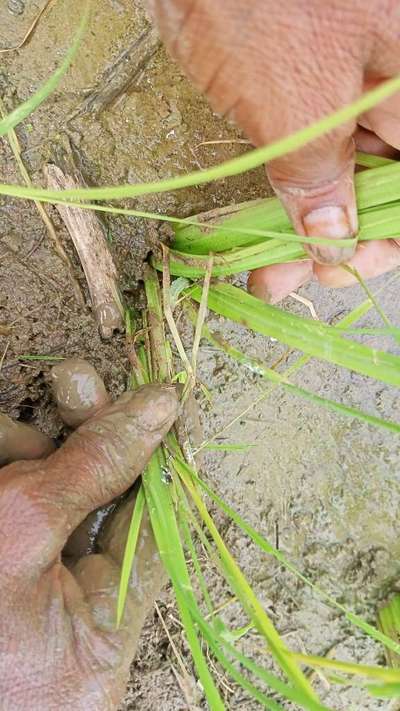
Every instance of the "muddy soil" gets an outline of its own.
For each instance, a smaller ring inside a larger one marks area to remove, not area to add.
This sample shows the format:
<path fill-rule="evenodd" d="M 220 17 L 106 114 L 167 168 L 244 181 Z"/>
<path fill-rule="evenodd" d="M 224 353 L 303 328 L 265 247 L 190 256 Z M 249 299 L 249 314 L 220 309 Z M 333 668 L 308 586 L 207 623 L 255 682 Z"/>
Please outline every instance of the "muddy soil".
<path fill-rule="evenodd" d="M 265 535 L 278 543 L 287 556 L 316 583 L 374 623 L 376 607 L 396 584 L 399 573 L 400 527 L 398 512 L 400 500 L 399 446 L 394 435 L 342 418 L 278 390 L 256 408 L 250 407 L 265 384 L 204 343 L 200 354 L 199 375 L 212 394 L 211 406 L 201 402 L 207 434 L 218 432 L 232 416 L 249 409 L 224 436 L 231 442 L 253 442 L 257 446 L 244 452 L 207 455 L 206 471 L 217 491 Z M 89 31 L 77 58 L 57 92 L 17 130 L 22 156 L 33 183 L 43 184 L 43 166 L 69 144 L 88 184 L 112 184 L 152 180 L 214 164 L 247 150 L 236 141 L 240 133 L 214 114 L 160 47 L 150 54 L 111 97 L 104 90 L 121 54 L 130 47 L 129 62 L 137 42 L 150 27 L 142 6 L 131 0 L 97 0 Z M 90 308 L 83 272 L 55 209 L 48 210 L 72 263 L 72 270 L 58 257 L 34 204 L 1 198 L 0 211 L 0 409 L 18 420 L 34 424 L 55 438 L 63 439 L 63 430 L 50 395 L 49 376 L 50 360 L 27 360 L 24 355 L 77 356 L 89 359 L 98 368 L 113 396 L 124 390 L 129 369 L 122 333 L 101 341 Z M 382 649 L 354 629 L 275 563 L 252 548 L 235 528 L 220 517 L 221 529 L 280 630 L 295 648 L 318 654 L 333 653 L 339 657 L 373 664 L 382 661 Z M 22 49 L 2 54 L 0 89 L 7 111 L 27 98 L 60 62 L 76 27 L 82 3 L 75 0 L 57 0 L 43 17 L 29 42 Z M 158 707 L 170 711 L 190 708 L 173 673 L 176 662 L 156 612 L 147 623 L 122 709 L 148 711 Z M 400 402 L 394 390 L 312 360 L 297 377 L 303 386 L 379 415 L 399 419 Z M 269 194 L 262 168 L 246 175 L 203 186 L 137 200 L 134 207 L 185 215 Z M 139 304 L 142 264 L 150 248 L 147 225 L 135 218 L 112 217 L 103 222 L 119 272 L 124 300 L 131 305 Z M 211 325 L 250 353 L 271 364 L 284 350 L 276 343 L 213 317 Z M 321 319 L 333 320 L 364 299 L 359 289 L 323 292 L 313 285 L 301 293 L 312 299 Z M 0 48 L 14 46 L 21 38 L 45 0 L 25 0 L 23 14 L 11 14 L 5 0 L 0 5 Z M 360 690 L 332 688 L 322 676 L 318 683 L 325 704 L 339 710 L 389 708 L 387 703 L 367 698 Z M 184 659 L 188 659 L 170 592 L 164 592 L 159 607 Z M 8 143 L 0 141 L 0 181 L 23 183 Z M 258 708 L 222 678 L 228 708 Z M 380 299 L 389 317 L 398 322 L 396 285 Z M 211 568 L 209 578 L 214 600 L 222 602 L 228 594 Z M 191 708 L 204 706 L 199 687 L 190 690 Z M 83 291 L 85 304 L 80 303 L 72 286 L 71 271 Z M 305 307 L 289 298 L 283 307 L 302 313 Z M 201 141 L 232 139 L 232 143 L 200 147 Z M 225 614 L 240 625 L 240 613 L 233 605 Z M 364 324 L 380 324 L 374 316 L 367 316 Z"/>

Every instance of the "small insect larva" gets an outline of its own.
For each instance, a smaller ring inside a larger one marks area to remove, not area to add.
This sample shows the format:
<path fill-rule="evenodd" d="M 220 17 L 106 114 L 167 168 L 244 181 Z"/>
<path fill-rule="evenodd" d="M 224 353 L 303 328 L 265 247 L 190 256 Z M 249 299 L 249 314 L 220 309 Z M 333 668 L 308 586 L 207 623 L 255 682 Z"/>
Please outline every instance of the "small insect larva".
<path fill-rule="evenodd" d="M 8 0 L 7 7 L 10 13 L 14 14 L 15 15 L 22 15 L 25 9 L 25 1 L 23 0 Z"/>

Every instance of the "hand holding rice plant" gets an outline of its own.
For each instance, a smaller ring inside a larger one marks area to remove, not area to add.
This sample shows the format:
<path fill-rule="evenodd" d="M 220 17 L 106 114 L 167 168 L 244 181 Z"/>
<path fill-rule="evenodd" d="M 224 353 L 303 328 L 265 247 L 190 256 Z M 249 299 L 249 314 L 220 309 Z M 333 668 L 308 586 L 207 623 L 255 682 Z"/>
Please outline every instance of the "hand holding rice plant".
<path fill-rule="evenodd" d="M 382 24 L 371 40 L 372 13 L 365 13 L 359 28 L 360 3 L 332 3 L 329 35 L 341 41 L 328 43 L 325 33 L 325 6 L 315 0 L 308 15 L 295 1 L 285 8 L 289 20 L 284 29 L 274 3 L 254 2 L 248 19 L 249 3 L 234 2 L 216 3 L 206 0 L 185 16 L 186 2 L 153 3 L 167 21 L 170 8 L 176 8 L 175 22 L 182 21 L 182 38 L 174 44 L 175 52 L 192 48 L 191 71 L 220 108 L 233 114 L 256 145 L 277 141 L 239 159 L 207 171 L 148 184 L 63 191 L 0 185 L 1 194 L 71 205 L 78 200 L 80 208 L 134 214 L 183 224 L 175 230 L 175 248 L 152 261 L 163 273 L 164 305 L 156 272 L 149 266 L 145 285 L 147 305 L 143 313 L 143 327 L 134 335 L 127 312 L 127 333 L 131 338 L 132 386 L 150 385 L 134 394 L 127 393 L 113 405 L 107 405 L 107 394 L 95 377 L 90 412 L 64 412 L 64 420 L 74 425 L 94 414 L 58 452 L 41 462 L 9 465 L 2 478 L 5 501 L 2 525 L 16 531 L 11 547 L 7 538 L 3 556 L 13 575 L 4 577 L 4 639 L 15 637 L 14 620 L 46 622 L 35 637 L 18 635 L 18 654 L 28 666 L 25 677 L 33 678 L 30 644 L 36 646 L 34 663 L 42 673 L 41 652 L 47 652 L 47 629 L 54 621 L 47 605 L 49 598 L 61 614 L 54 622 L 72 628 L 78 643 L 62 703 L 78 707 L 85 698 L 85 644 L 100 652 L 90 673 L 101 681 L 94 703 L 102 706 L 105 697 L 116 706 L 146 607 L 132 605 L 131 567 L 153 560 L 137 541 L 148 514 L 160 557 L 172 583 L 181 620 L 202 689 L 212 711 L 226 708 L 208 656 L 265 708 L 280 709 L 287 700 L 312 711 L 326 710 L 311 682 L 306 668 L 324 667 L 332 683 L 349 684 L 349 676 L 375 696 L 399 696 L 399 670 L 295 653 L 287 646 L 225 543 L 206 504 L 205 494 L 256 544 L 364 632 L 398 655 L 399 642 L 358 617 L 314 584 L 226 504 L 200 477 L 190 457 L 190 446 L 180 440 L 178 428 L 166 435 L 177 413 L 176 387 L 155 382 L 176 380 L 170 343 L 164 331 L 165 316 L 191 386 L 195 382 L 196 357 L 186 358 L 169 302 L 170 272 L 197 280 L 205 273 L 204 287 L 185 281 L 180 293 L 188 314 L 194 313 L 190 298 L 200 303 L 195 336 L 196 350 L 202 336 L 260 376 L 346 416 L 355 417 L 398 434 L 399 425 L 311 393 L 290 382 L 288 377 L 311 357 L 317 357 L 396 386 L 400 384 L 400 357 L 350 340 L 348 327 L 373 306 L 384 319 L 383 333 L 399 341 L 399 330 L 390 324 L 367 287 L 368 301 L 334 327 L 293 316 L 258 300 L 231 285 L 210 283 L 211 276 L 224 276 L 260 266 L 250 285 L 255 294 L 275 301 L 271 275 L 282 297 L 312 274 L 329 284 L 342 274 L 335 265 L 350 257 L 358 227 L 353 180 L 353 137 L 356 117 L 371 133 L 356 130 L 356 140 L 364 148 L 379 135 L 394 147 L 397 141 L 384 110 L 373 105 L 400 88 L 398 76 L 359 98 L 363 85 L 371 86 L 370 69 L 390 77 L 398 71 L 391 33 L 396 34 L 399 21 L 390 2 L 384 10 Z M 222 225 L 157 215 L 83 201 L 103 201 L 169 190 L 239 173 L 269 160 L 268 173 L 291 221 L 275 199 L 249 206 Z M 397 231 L 399 212 L 398 165 L 383 165 L 357 178 L 361 246 L 352 263 L 369 276 L 399 264 L 399 249 L 389 238 Z M 207 304 L 212 311 L 306 353 L 286 371 L 278 373 L 219 339 L 203 325 Z M 102 555 L 90 555 L 68 569 L 60 566 L 60 553 L 76 552 L 77 537 L 64 549 L 69 534 L 95 506 L 108 502 L 127 489 L 147 463 L 140 490 L 100 539 Z M 196 547 L 198 540 L 216 565 L 249 621 L 244 628 L 227 627 L 210 595 Z M 60 69 L 33 98 L 0 122 L 0 135 L 9 131 L 50 93 L 76 51 L 77 41 Z M 313 75 L 316 48 L 324 59 L 323 70 L 345 57 L 345 75 L 317 73 L 310 89 L 303 77 Z M 258 664 L 241 648 L 240 639 L 251 629 L 266 663 Z M 22 520 L 12 515 L 10 493 L 32 499 L 30 514 Z M 72 391 L 65 363 L 58 372 L 58 394 Z M 14 689 L 23 670 L 10 664 L 3 675 Z M 286 96 L 273 94 L 283 78 L 298 76 Z M 152 596 L 163 579 L 158 568 L 148 571 Z M 269 57 L 276 59 L 277 79 L 265 80 Z M 253 48 L 245 24 L 263 35 Z M 60 677 L 55 653 L 49 684 Z M 15 439 L 8 444 L 8 459 L 15 458 Z M 48 444 L 42 440 L 31 444 L 36 453 Z M 240 52 L 232 53 L 235 38 L 240 36 Z M 38 575 L 45 597 L 36 596 Z M 347 12 L 346 34 L 342 32 L 341 18 Z M 30 582 L 15 590 L 15 580 L 26 581 Z M 128 532 L 126 549 L 120 534 Z M 204 52 L 207 41 L 214 51 Z M 380 143 L 385 155 L 392 152 Z"/>
<path fill-rule="evenodd" d="M 358 99 L 363 91 L 379 86 L 383 80 L 396 75 L 400 68 L 400 50 L 399 45 L 400 15 L 397 3 L 375 0 L 367 5 L 361 0 L 325 2 L 321 1 L 277 3 L 273 0 L 225 0 L 221 3 L 210 0 L 194 3 L 189 0 L 149 0 L 170 51 L 201 90 L 206 93 L 215 109 L 235 121 L 255 146 L 264 146 L 287 136 Z M 350 119 L 304 146 L 267 163 L 267 175 L 288 214 L 297 234 L 312 237 L 341 238 L 355 236 L 358 231 L 356 199 L 353 182 L 355 148 L 392 157 L 400 146 L 400 99 L 397 93 L 386 101 Z M 258 269 L 249 277 L 250 292 L 266 301 L 275 302 L 314 277 L 327 286 L 345 286 L 350 278 L 337 265 L 350 259 L 362 276 L 370 277 L 389 270 L 400 263 L 400 250 L 396 241 L 363 245 L 354 253 L 356 246 L 304 245 L 311 259 L 284 266 L 278 265 Z"/>
<path fill-rule="evenodd" d="M 109 506 L 111 500 L 122 495 L 134 482 L 172 424 L 178 411 L 178 400 L 175 386 L 150 385 L 133 393 L 126 393 L 111 405 L 102 381 L 90 364 L 80 359 L 68 359 L 53 368 L 54 393 L 61 416 L 69 426 L 80 426 L 56 452 L 50 439 L 26 425 L 0 419 L 0 449 L 11 463 L 1 469 L 0 504 L 0 555 L 2 570 L 0 585 L 0 668 L 2 708 L 63 709 L 113 709 L 123 694 L 130 665 L 145 618 L 161 588 L 164 578 L 149 524 L 143 519 L 135 565 L 135 578 L 129 581 L 124 619 L 117 632 L 115 628 L 116 600 L 126 532 L 135 502 L 135 492 Z M 107 523 L 94 549 L 94 536 L 108 513 Z"/>

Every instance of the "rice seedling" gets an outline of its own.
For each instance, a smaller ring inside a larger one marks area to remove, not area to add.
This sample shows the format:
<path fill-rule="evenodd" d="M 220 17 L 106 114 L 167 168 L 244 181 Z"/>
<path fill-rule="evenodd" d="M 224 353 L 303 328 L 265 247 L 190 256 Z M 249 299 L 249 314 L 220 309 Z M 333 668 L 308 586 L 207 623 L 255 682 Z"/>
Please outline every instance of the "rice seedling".
<path fill-rule="evenodd" d="M 390 601 L 380 608 L 378 612 L 378 625 L 380 630 L 386 635 L 398 643 L 400 642 L 400 594 L 396 593 L 390 600 Z M 399 654 L 390 649 L 386 649 L 385 652 L 388 665 L 399 668 L 400 666 L 400 658 Z"/>
<path fill-rule="evenodd" d="M 238 174 L 294 150 L 399 90 L 400 80 L 397 76 L 350 105 L 293 135 L 209 170 L 147 184 L 54 191 L 28 186 L 0 185 L 0 194 L 38 201 L 62 204 L 111 213 L 122 213 L 167 221 L 173 224 L 175 239 L 171 250 L 161 246 L 147 270 L 145 282 L 146 306 L 135 337 L 136 349 L 130 387 L 154 381 L 185 380 L 184 400 L 196 380 L 196 356 L 203 336 L 238 362 L 272 383 L 258 399 L 268 397 L 275 387 L 285 387 L 297 397 L 304 397 L 346 416 L 356 417 L 374 426 L 385 427 L 397 435 L 400 425 L 308 392 L 288 379 L 312 357 L 326 361 L 395 386 L 400 385 L 400 357 L 353 340 L 349 336 L 364 332 L 353 325 L 378 302 L 370 292 L 366 301 L 334 327 L 303 318 L 262 303 L 232 284 L 212 281 L 211 277 L 227 276 L 261 266 L 304 258 L 303 242 L 326 243 L 324 236 L 306 239 L 295 235 L 279 202 L 272 198 L 229 208 L 222 212 L 184 219 L 102 204 L 107 201 L 166 191 Z M 340 604 L 299 571 L 285 556 L 227 505 L 196 470 L 193 450 L 184 428 L 178 424 L 152 458 L 142 479 L 127 539 L 116 617 L 117 625 L 122 619 L 127 587 L 142 516 L 147 506 L 159 552 L 172 584 L 181 621 L 205 698 L 213 711 L 226 708 L 225 700 L 209 665 L 206 651 L 241 688 L 264 708 L 279 710 L 288 701 L 311 711 L 326 711 L 305 671 L 322 667 L 333 684 L 359 684 L 373 695 L 384 698 L 400 696 L 400 671 L 396 668 L 366 665 L 293 652 L 279 633 L 221 535 L 208 506 L 209 499 L 237 525 L 265 555 L 271 556 L 359 629 L 380 643 L 394 655 L 400 654 L 400 645 L 381 613 L 379 630 Z M 361 240 L 383 239 L 397 234 L 400 215 L 400 165 L 370 156 L 358 156 L 359 163 L 369 169 L 356 177 Z M 276 339 L 305 354 L 283 374 L 247 356 L 211 332 L 205 323 L 206 308 L 257 332 Z M 227 625 L 207 586 L 203 560 L 198 556 L 198 539 L 216 566 L 232 596 L 240 604 L 246 624 L 238 628 Z M 52 92 L 77 51 L 85 19 L 63 64 L 34 96 L 0 121 L 0 136 L 8 133 Z M 196 326 L 192 358 L 186 356 L 174 318 L 174 307 L 180 303 Z M 256 661 L 247 654 L 242 641 L 251 630 L 264 663 Z M 166 319 L 183 365 L 183 376 L 178 373 L 165 327 Z M 245 448 L 253 445 L 244 443 L 213 444 L 213 437 L 198 448 Z M 132 337 L 136 331 L 131 311 L 126 314 L 127 335 Z M 386 322 L 380 333 L 398 338 L 399 330 Z M 162 271 L 162 291 L 156 270 Z M 340 240 L 335 243 L 349 244 L 354 240 Z M 170 283 L 170 274 L 179 278 Z M 200 304 L 198 313 L 193 302 Z M 205 278 L 201 287 L 197 280 Z"/>

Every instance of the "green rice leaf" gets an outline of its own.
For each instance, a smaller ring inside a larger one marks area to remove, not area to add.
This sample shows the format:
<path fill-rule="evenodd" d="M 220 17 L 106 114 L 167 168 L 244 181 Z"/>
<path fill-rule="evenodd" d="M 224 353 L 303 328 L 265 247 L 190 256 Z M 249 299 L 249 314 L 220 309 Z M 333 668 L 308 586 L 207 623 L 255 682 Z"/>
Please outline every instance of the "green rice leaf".
<path fill-rule="evenodd" d="M 247 202 L 220 210 L 216 219 L 214 211 L 195 216 L 199 224 L 193 224 L 193 218 L 174 227 L 175 234 L 174 249 L 178 251 L 197 255 L 222 252 L 244 246 L 250 246 L 262 242 L 269 233 L 276 238 L 276 232 L 288 234 L 294 232 L 288 217 L 277 197 Z M 375 239 L 394 236 L 399 233 L 400 163 L 396 162 L 386 166 L 356 174 L 354 179 L 358 205 L 359 229 L 358 240 Z M 257 235 L 257 231 L 263 231 L 265 236 Z"/>
<path fill-rule="evenodd" d="M 370 168 L 380 167 L 394 162 L 393 160 L 385 157 L 366 153 L 359 151 L 356 154 L 356 164 L 363 167 Z"/>
<path fill-rule="evenodd" d="M 400 674 L 399 670 L 390 669 L 386 667 L 366 665 L 347 661 L 295 652 L 292 653 L 293 658 L 312 668 L 320 668 L 338 670 L 351 675 L 361 676 L 378 680 L 385 680 L 389 683 L 400 683 Z"/>
<path fill-rule="evenodd" d="M 377 87 L 366 93 L 353 103 L 290 135 L 279 140 L 272 144 L 250 151 L 239 157 L 208 169 L 169 179 L 154 182 L 103 188 L 89 188 L 82 190 L 44 191 L 40 189 L 21 189 L 20 196 L 32 199 L 40 200 L 41 196 L 48 197 L 54 201 L 59 197 L 75 200 L 112 200 L 163 192 L 206 183 L 215 180 L 240 174 L 270 161 L 297 150 L 312 141 L 371 108 L 395 93 L 400 89 L 400 75 L 384 82 Z M 31 106 L 28 113 L 34 110 Z M 2 194 L 12 194 L 8 192 Z"/>
<path fill-rule="evenodd" d="M 310 700 L 300 689 L 289 686 L 273 674 L 268 670 L 256 664 L 232 645 L 229 642 L 226 637 L 221 637 L 217 640 L 211 632 L 207 630 L 207 623 L 199 619 L 198 623 L 204 635 L 217 658 L 222 662 L 222 647 L 241 665 L 256 676 L 273 690 L 285 698 L 300 705 L 304 708 L 310 711 L 329 711 L 328 707 L 321 705 L 318 701 Z M 224 666 L 229 662 L 224 654 L 223 661 Z M 232 665 L 229 669 L 232 675 Z"/>
<path fill-rule="evenodd" d="M 299 690 L 286 684 L 280 679 L 268 671 L 256 665 L 247 657 L 239 652 L 239 651 L 220 636 L 216 636 L 213 629 L 212 632 L 204 619 L 199 619 L 198 624 L 206 641 L 209 645 L 214 655 L 231 676 L 241 687 L 249 692 L 253 698 L 257 699 L 264 707 L 269 709 L 283 711 L 283 707 L 275 701 L 265 695 L 251 682 L 242 674 L 238 670 L 229 659 L 228 655 L 238 661 L 243 667 L 251 672 L 270 687 L 273 690 L 288 700 L 301 704 L 301 707 L 310 711 L 331 711 L 326 707 L 309 699 Z"/>
<path fill-rule="evenodd" d="M 117 628 L 120 626 L 125 606 L 128 590 L 129 580 L 133 564 L 139 533 L 144 510 L 145 500 L 143 488 L 141 485 L 137 494 L 134 508 L 128 532 L 122 564 L 120 581 L 117 604 Z"/>
<path fill-rule="evenodd" d="M 400 639 L 400 594 L 396 593 L 389 602 L 380 608 L 378 612 L 378 625 L 380 630 L 392 639 L 399 645 Z M 400 655 L 392 652 L 391 650 L 385 650 L 388 663 L 393 667 L 400 667 Z"/>
<path fill-rule="evenodd" d="M 264 537 L 260 534 L 220 497 L 184 462 L 180 460 L 180 467 L 187 467 L 187 472 L 194 480 L 210 497 L 226 515 L 230 517 L 251 539 L 260 549 L 276 558 L 280 563 L 296 577 L 306 585 L 315 591 L 321 598 L 344 614 L 347 618 L 350 621 L 371 637 L 385 645 L 389 649 L 393 650 L 395 653 L 400 654 L 400 644 L 394 641 L 388 636 L 371 625 L 355 614 L 348 610 L 346 608 L 299 571 L 293 564 L 288 561 L 281 551 L 277 549 Z"/>
<path fill-rule="evenodd" d="M 342 337 L 333 327 L 311 319 L 307 319 L 285 312 L 278 308 L 264 303 L 244 291 L 229 284 L 219 283 L 210 287 L 208 298 L 208 306 L 213 311 L 264 335 L 275 338 L 293 348 L 298 349 L 310 355 L 336 364 L 393 385 L 400 386 L 400 357 L 377 350 Z M 191 290 L 191 297 L 197 301 L 201 298 L 201 289 L 197 286 Z"/>
<path fill-rule="evenodd" d="M 295 395 L 343 415 L 358 419 L 374 426 L 378 426 L 398 434 L 400 433 L 400 424 L 368 414 L 358 409 L 318 395 L 289 382 L 286 375 L 267 367 L 263 362 L 244 353 L 211 331 L 207 326 L 203 325 L 202 334 L 208 341 L 221 350 L 237 362 L 241 363 L 245 368 L 271 382 L 282 387 Z M 203 449 L 223 449 L 227 451 L 232 451 L 253 445 L 226 445 L 206 444 Z M 193 324 L 195 322 L 196 316 L 189 303 L 185 302 L 183 307 Z M 334 330 L 339 330 L 337 325 Z"/>
<path fill-rule="evenodd" d="M 237 564 L 226 547 L 202 499 L 191 482 L 191 477 L 187 475 L 191 470 L 178 459 L 173 459 L 173 465 L 187 488 L 216 546 L 225 570 L 225 574 L 235 594 L 240 601 L 255 626 L 266 640 L 273 656 L 295 687 L 301 690 L 310 701 L 318 701 L 315 693 L 311 686 L 299 669 L 288 660 L 288 651 L 286 647 Z"/>
<path fill-rule="evenodd" d="M 202 618 L 198 624 L 213 653 L 216 658 L 227 671 L 232 679 L 245 690 L 265 708 L 270 709 L 270 711 L 284 711 L 284 708 L 278 703 L 264 694 L 242 674 L 238 670 L 224 653 L 222 644 L 217 642 L 215 635 L 211 633 L 207 634 L 207 626 Z M 285 684 L 271 674 L 269 677 L 271 688 L 274 688 L 275 680 L 280 683 L 279 687 L 283 692 L 282 688 L 289 693 L 282 693 L 286 698 L 290 699 L 291 695 L 291 687 Z M 312 708 L 306 705 L 302 708 Z M 318 705 L 313 708 L 318 708 Z"/>
<path fill-rule="evenodd" d="M 149 512 L 153 531 L 161 558 L 172 583 L 180 615 L 195 666 L 202 684 L 209 706 L 217 711 L 224 711 L 225 707 L 211 674 L 198 637 L 193 618 L 200 616 L 188 572 L 170 489 L 162 480 L 162 469 L 166 463 L 161 450 L 157 450 L 150 461 L 143 479 L 147 505 Z"/>
<path fill-rule="evenodd" d="M 170 288 L 170 303 L 172 311 L 174 310 L 183 291 L 188 288 L 190 284 L 189 280 L 183 277 L 180 277 L 172 281 Z"/>
<path fill-rule="evenodd" d="M 379 698 L 400 698 L 400 683 L 392 683 L 394 684 L 376 685 L 369 684 L 364 686 L 369 692 L 372 695 Z"/>

